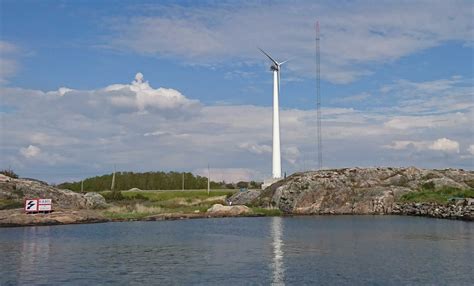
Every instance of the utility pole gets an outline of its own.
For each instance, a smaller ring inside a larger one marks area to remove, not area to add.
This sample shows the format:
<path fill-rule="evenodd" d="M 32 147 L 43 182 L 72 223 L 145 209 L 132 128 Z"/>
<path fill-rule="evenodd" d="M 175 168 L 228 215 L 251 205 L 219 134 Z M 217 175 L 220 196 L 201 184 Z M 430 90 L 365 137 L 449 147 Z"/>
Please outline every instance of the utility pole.
<path fill-rule="evenodd" d="M 207 191 L 208 197 L 210 193 L 210 168 L 208 163 L 208 178 Z"/>
<path fill-rule="evenodd" d="M 116 171 L 116 167 L 114 164 L 114 170 L 112 178 L 111 189 L 111 191 L 114 191 L 115 185 L 115 179 Z"/>
<path fill-rule="evenodd" d="M 185 177 L 185 173 L 183 171 L 182 176 L 182 189 L 184 192 L 184 188 L 185 184 L 184 181 Z"/>
<path fill-rule="evenodd" d="M 81 180 L 81 193 L 85 192 L 84 191 L 83 180 Z"/>
<path fill-rule="evenodd" d="M 320 34 L 319 21 L 316 21 L 316 39 L 315 37 L 316 43 L 316 103 L 317 125 L 317 166 L 320 171 L 323 165 L 322 160 L 322 145 L 321 122 L 321 106 L 320 83 Z"/>

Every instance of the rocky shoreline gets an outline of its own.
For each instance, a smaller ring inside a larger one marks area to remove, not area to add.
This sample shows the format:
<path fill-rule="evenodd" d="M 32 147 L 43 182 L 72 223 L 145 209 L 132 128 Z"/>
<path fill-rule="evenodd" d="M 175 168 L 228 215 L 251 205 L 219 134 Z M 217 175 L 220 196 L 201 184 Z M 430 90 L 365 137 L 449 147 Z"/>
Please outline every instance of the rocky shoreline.
<path fill-rule="evenodd" d="M 260 217 L 264 215 L 250 213 L 236 214 L 220 213 L 216 214 L 206 213 L 168 213 L 152 215 L 139 219 L 114 219 L 106 218 L 97 212 L 65 211 L 57 211 L 50 214 L 24 214 L 21 209 L 15 209 L 16 213 L 0 211 L 0 227 L 46 226 L 56 225 L 77 224 L 102 223 L 109 222 L 148 221 L 159 221 L 176 220 L 193 219 L 245 217 Z M 280 216 L 309 216 L 342 215 L 389 215 L 416 216 L 445 219 L 450 219 L 468 221 L 474 221 L 473 211 L 473 207 L 446 206 L 442 206 L 435 204 L 408 204 L 395 207 L 393 212 L 382 214 L 369 214 L 337 213 L 331 212 L 319 214 L 283 214 Z"/>
<path fill-rule="evenodd" d="M 468 200 L 464 200 L 455 204 L 450 204 L 444 205 L 433 203 L 416 203 L 396 204 L 392 210 L 392 214 L 398 215 L 421 216 L 429 217 L 433 218 L 452 219 L 471 221 L 474 221 L 474 201 L 472 204 L 468 204 Z"/>
<path fill-rule="evenodd" d="M 350 168 L 297 173 L 275 183 L 264 190 L 253 190 L 236 193 L 227 200 L 228 206 L 216 204 L 206 211 L 187 213 L 180 212 L 152 214 L 138 218 L 109 218 L 104 213 L 110 206 L 101 195 L 96 193 L 80 194 L 67 190 L 62 190 L 39 181 L 28 179 L 13 179 L 0 174 L 0 199 L 22 203 L 24 198 L 44 197 L 52 198 L 56 210 L 50 214 L 27 214 L 21 209 L 0 210 L 0 227 L 108 222 L 113 221 L 130 221 L 141 220 L 145 221 L 189 219 L 200 218 L 278 215 L 267 210 L 276 210 L 284 216 L 309 215 L 403 215 L 474 221 L 474 201 L 472 197 L 474 185 L 474 172 L 456 169 L 436 170 L 412 168 Z M 432 194 L 437 194 L 446 188 L 454 190 L 467 190 L 468 199 L 454 198 L 452 202 L 437 203 L 424 201 L 420 202 L 412 202 L 404 201 L 405 196 L 421 194 L 427 187 Z M 249 207 L 267 211 L 262 213 L 254 212 Z"/>
<path fill-rule="evenodd" d="M 252 212 L 247 206 L 225 206 L 216 204 L 206 212 L 194 213 L 166 213 L 151 215 L 138 219 L 130 219 L 108 218 L 102 215 L 100 211 L 94 210 L 73 210 L 67 209 L 57 210 L 51 213 L 45 214 L 26 214 L 22 209 L 0 210 L 0 227 L 40 226 L 72 224 L 102 223 L 107 222 L 143 221 L 154 221 L 177 220 L 189 219 L 210 218 L 235 217 L 249 217 L 262 216 Z"/>

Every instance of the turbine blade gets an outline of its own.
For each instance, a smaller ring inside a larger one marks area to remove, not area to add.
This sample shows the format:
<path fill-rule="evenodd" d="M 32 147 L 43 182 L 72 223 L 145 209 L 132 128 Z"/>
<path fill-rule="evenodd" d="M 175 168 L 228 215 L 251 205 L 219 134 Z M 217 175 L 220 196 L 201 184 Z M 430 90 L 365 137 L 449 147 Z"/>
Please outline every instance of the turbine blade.
<path fill-rule="evenodd" d="M 289 61 L 290 60 L 286 60 L 280 63 L 277 64 L 280 65 L 280 66 Z"/>
<path fill-rule="evenodd" d="M 258 48 L 261 52 L 269 58 L 274 64 L 278 66 L 279 65 L 277 61 L 275 60 L 268 54 L 262 49 L 260 48 Z"/>

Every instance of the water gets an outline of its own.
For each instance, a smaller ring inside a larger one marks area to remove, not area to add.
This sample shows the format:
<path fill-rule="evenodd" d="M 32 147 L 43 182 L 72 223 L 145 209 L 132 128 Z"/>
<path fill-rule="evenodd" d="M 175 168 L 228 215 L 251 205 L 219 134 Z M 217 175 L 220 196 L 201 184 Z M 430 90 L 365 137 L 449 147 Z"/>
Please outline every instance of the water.
<path fill-rule="evenodd" d="M 0 228 L 0 285 L 32 284 L 39 285 L 166 285 L 172 284 L 231 285 L 416 285 L 422 284 L 439 285 L 474 285 L 474 223 L 413 217 L 379 216 L 322 216 L 318 217 L 268 218 L 233 218 L 154 222 L 135 222 L 14 228 Z"/>

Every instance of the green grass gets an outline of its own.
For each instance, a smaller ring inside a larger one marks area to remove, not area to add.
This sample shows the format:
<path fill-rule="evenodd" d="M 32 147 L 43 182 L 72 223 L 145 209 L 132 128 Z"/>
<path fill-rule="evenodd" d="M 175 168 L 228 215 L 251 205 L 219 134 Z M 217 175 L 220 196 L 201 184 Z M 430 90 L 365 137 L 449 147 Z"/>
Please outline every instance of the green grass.
<path fill-rule="evenodd" d="M 223 190 L 212 190 L 208 196 L 207 190 L 187 190 L 181 191 L 173 190 L 171 191 L 126 191 L 122 192 L 124 197 L 132 197 L 137 195 L 141 195 L 148 198 L 151 201 L 163 201 L 177 198 L 198 199 L 203 199 L 211 197 L 220 196 L 228 196 L 232 195 L 235 191 Z"/>
<path fill-rule="evenodd" d="M 224 199 L 232 194 L 236 191 L 224 190 L 212 190 L 208 196 L 207 190 L 191 190 L 179 191 L 174 190 L 170 191 L 122 191 L 123 200 L 110 200 L 113 206 L 102 213 L 110 219 L 142 219 L 148 216 L 166 213 L 193 213 L 197 211 L 204 213 L 214 204 L 218 203 L 225 204 Z M 254 215 L 269 216 L 279 216 L 283 213 L 278 209 L 270 209 L 255 207 L 251 207 L 252 211 Z M 110 192 L 102 192 L 107 198 Z"/>
<path fill-rule="evenodd" d="M 235 191 L 229 190 L 212 190 L 208 196 L 207 190 L 187 190 L 183 191 L 177 190 L 163 191 L 121 191 L 122 195 L 127 199 L 136 199 L 137 197 L 145 200 L 156 201 L 164 201 L 177 198 L 194 199 L 203 199 L 211 197 L 220 196 L 230 196 L 235 193 Z M 109 191 L 100 192 L 102 195 L 107 196 L 112 192 Z"/>
<path fill-rule="evenodd" d="M 282 215 L 282 211 L 278 209 L 270 209 L 254 207 L 252 208 L 251 208 L 253 213 L 257 215 L 268 216 L 280 216 Z"/>
<path fill-rule="evenodd" d="M 400 200 L 403 202 L 430 202 L 442 204 L 446 204 L 450 198 L 455 197 L 466 198 L 470 198 L 474 197 L 474 189 L 462 189 L 450 187 L 444 187 L 440 189 L 436 190 L 430 186 L 424 186 L 421 190 L 417 192 L 411 192 L 403 195 Z"/>
<path fill-rule="evenodd" d="M 116 200 L 110 198 L 111 191 L 101 193 L 106 198 L 108 202 L 112 204 L 112 207 L 102 213 L 107 217 L 113 219 L 141 219 L 147 216 L 165 213 L 193 213 L 197 211 L 204 212 L 214 204 L 218 203 L 225 204 L 225 198 L 233 194 L 233 191 L 225 190 L 212 190 L 208 196 L 207 190 L 192 190 L 178 191 L 175 190 L 171 191 L 121 191 L 122 199 Z"/>
<path fill-rule="evenodd" d="M 22 208 L 23 206 L 23 204 L 24 203 L 13 200 L 5 199 L 0 199 L 0 210 L 13 209 L 18 208 Z"/>

